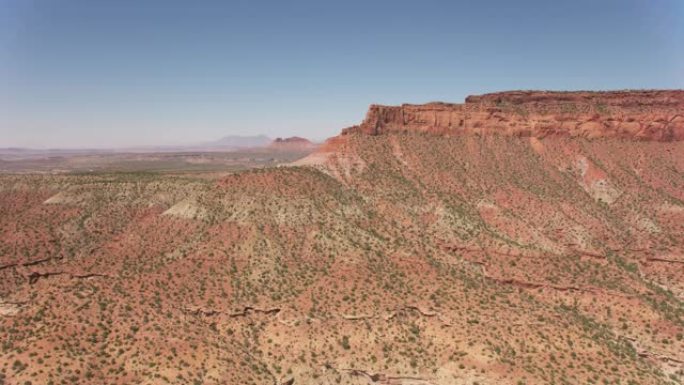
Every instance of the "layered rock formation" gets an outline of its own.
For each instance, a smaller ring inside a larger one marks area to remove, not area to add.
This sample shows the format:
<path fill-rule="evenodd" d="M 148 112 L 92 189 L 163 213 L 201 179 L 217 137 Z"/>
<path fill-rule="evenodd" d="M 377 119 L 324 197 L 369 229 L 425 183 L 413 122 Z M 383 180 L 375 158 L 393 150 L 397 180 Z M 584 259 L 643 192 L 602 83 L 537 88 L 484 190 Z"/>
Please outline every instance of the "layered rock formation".
<path fill-rule="evenodd" d="M 495 93 L 467 97 L 464 104 L 430 103 L 422 105 L 409 105 L 393 106 L 371 105 L 364 121 L 359 125 L 344 129 L 342 134 L 359 133 L 375 135 L 391 132 L 423 132 L 445 135 L 471 134 L 543 137 L 550 136 L 564 136 L 594 138 L 606 137 L 653 141 L 673 141 L 684 140 L 684 90 L 655 90 L 651 91 L 578 92 L 518 91 Z"/>

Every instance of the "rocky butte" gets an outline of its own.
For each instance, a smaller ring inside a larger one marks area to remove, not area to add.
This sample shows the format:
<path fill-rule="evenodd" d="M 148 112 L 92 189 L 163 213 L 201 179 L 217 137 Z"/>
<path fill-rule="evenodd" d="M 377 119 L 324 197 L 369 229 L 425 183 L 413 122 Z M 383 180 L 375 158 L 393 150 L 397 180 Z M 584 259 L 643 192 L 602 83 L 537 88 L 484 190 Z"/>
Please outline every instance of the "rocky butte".
<path fill-rule="evenodd" d="M 499 135 L 543 138 L 549 136 L 562 136 L 592 138 L 624 138 L 648 141 L 678 141 L 684 139 L 684 90 L 645 90 L 641 91 L 621 91 L 599 92 L 509 91 L 467 97 L 464 104 L 453 104 L 437 102 L 420 105 L 404 104 L 400 106 L 371 105 L 365 119 L 361 124 L 343 130 L 343 134 L 360 133 L 376 135 L 392 132 L 422 132 L 443 135 L 460 135 L 464 134 Z"/>
<path fill-rule="evenodd" d="M 296 136 L 291 137 L 283 138 L 278 137 L 271 143 L 269 147 L 273 149 L 290 150 L 299 150 L 314 149 L 316 146 L 316 144 L 305 138 Z"/>

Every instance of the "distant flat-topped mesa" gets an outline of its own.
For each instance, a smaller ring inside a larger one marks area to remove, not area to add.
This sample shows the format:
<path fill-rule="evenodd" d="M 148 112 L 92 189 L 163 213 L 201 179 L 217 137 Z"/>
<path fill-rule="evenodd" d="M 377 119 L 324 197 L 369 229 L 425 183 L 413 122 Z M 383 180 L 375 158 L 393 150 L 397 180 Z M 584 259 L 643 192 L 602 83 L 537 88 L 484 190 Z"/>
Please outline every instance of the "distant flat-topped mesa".
<path fill-rule="evenodd" d="M 406 104 L 399 106 L 371 105 L 364 121 L 359 125 L 344 129 L 342 134 L 358 133 L 376 135 L 394 132 L 422 132 L 443 135 L 471 134 L 545 137 L 550 136 L 563 136 L 593 138 L 620 138 L 637 140 L 668 141 L 684 140 L 684 90 L 647 90 L 643 91 L 621 91 L 599 92 L 577 91 L 571 92 L 533 91 L 513 91 L 487 94 L 467 97 L 464 104 L 432 103 L 417 105 Z"/>
<path fill-rule="evenodd" d="M 282 138 L 277 138 L 268 146 L 272 149 L 291 150 L 301 150 L 312 149 L 316 148 L 316 144 L 313 143 L 307 139 L 302 137 L 292 136 L 294 137 Z"/>

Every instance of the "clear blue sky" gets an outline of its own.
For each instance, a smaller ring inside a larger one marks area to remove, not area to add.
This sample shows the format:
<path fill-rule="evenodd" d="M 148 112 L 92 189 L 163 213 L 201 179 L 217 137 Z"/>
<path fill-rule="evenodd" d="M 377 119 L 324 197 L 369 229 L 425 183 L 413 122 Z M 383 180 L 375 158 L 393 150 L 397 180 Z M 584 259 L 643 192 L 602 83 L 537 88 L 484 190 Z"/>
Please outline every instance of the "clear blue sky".
<path fill-rule="evenodd" d="M 369 103 L 397 104 L 402 102 L 461 101 L 466 95 L 508 89 L 563 89 L 684 88 L 684 0 L 639 0 L 363 1 L 194 1 L 0 0 L 0 146 L 63 147 L 174 144 L 212 140 L 230 134 L 300 135 L 319 139 L 336 134 L 341 128 L 361 121 Z"/>

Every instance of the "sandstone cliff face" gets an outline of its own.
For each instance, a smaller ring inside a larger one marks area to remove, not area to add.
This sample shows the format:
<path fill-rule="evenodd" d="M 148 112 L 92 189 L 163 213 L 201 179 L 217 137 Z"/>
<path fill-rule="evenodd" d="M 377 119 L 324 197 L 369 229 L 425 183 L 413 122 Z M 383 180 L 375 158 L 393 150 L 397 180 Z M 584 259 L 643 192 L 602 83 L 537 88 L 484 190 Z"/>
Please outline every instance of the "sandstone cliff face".
<path fill-rule="evenodd" d="M 563 136 L 593 138 L 617 138 L 652 141 L 675 141 L 684 140 L 684 90 L 656 91 L 575 92 L 515 91 L 469 96 L 463 104 L 431 103 L 420 105 L 405 104 L 400 106 L 371 105 L 364 121 L 359 125 L 343 129 L 343 134 L 358 133 L 377 135 L 392 132 L 422 132 L 444 135 L 472 134 L 543 137 L 550 136 Z"/>

